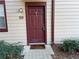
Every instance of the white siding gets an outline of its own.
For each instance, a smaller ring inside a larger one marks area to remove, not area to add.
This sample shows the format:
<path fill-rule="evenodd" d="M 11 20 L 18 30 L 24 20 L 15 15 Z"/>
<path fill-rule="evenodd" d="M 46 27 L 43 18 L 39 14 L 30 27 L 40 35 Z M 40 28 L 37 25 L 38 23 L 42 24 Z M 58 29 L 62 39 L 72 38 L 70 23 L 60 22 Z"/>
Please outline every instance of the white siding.
<path fill-rule="evenodd" d="M 27 44 L 27 35 L 26 28 L 26 24 L 25 19 L 26 21 L 25 12 L 25 2 L 22 0 L 6 0 L 6 4 L 7 18 L 8 28 L 8 32 L 0 32 L 0 40 L 4 40 L 10 42 L 22 42 L 23 44 Z M 48 45 L 51 41 L 51 0 L 47 0 L 47 18 L 46 16 L 47 20 L 47 39 L 48 43 L 47 41 Z M 19 13 L 18 10 L 19 8 L 23 8 L 23 10 L 24 10 L 22 14 Z M 20 15 L 24 16 L 24 19 L 19 19 L 19 17 Z"/>
<path fill-rule="evenodd" d="M 27 41 L 26 35 L 26 31 L 25 18 L 24 13 L 22 14 L 24 17 L 24 19 L 19 19 L 20 13 L 19 15 L 18 9 L 21 8 L 25 9 L 25 8 L 24 4 L 25 6 L 24 2 L 23 2 L 20 0 L 6 0 L 6 6 L 7 18 L 8 28 L 8 32 L 0 32 L 0 40 L 4 40 L 10 42 L 22 42 L 24 44 L 28 44 L 26 43 Z M 25 10 L 24 11 L 25 13 Z"/>
<path fill-rule="evenodd" d="M 46 2 L 48 0 L 22 0 L 25 2 Z"/>
<path fill-rule="evenodd" d="M 51 11 L 52 5 L 51 7 L 52 3 L 51 1 L 53 0 L 47 0 L 47 43 L 50 44 L 51 42 Z"/>
<path fill-rule="evenodd" d="M 55 43 L 59 43 L 65 39 L 68 38 L 79 38 L 79 0 L 55 0 Z"/>

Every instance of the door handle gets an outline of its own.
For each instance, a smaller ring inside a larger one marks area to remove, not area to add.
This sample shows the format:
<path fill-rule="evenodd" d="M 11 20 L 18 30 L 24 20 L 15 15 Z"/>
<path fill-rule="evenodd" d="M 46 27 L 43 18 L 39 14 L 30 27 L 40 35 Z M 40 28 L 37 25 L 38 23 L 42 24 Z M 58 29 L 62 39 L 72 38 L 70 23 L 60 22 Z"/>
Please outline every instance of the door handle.
<path fill-rule="evenodd" d="M 45 26 L 43 26 L 42 29 L 42 31 L 45 31 Z"/>

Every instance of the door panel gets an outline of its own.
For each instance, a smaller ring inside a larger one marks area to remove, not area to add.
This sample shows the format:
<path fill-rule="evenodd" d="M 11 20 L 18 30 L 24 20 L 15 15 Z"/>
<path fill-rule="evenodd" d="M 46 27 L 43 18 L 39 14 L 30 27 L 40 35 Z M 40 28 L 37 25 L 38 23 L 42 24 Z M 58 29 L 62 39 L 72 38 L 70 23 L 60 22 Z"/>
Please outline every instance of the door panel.
<path fill-rule="evenodd" d="M 29 43 L 45 43 L 45 30 L 44 32 L 45 26 L 45 14 L 44 7 L 38 6 L 30 6 L 28 7 L 27 16 L 28 14 L 27 18 L 27 22 L 28 24 L 27 25 L 28 33 L 27 36 L 28 34 L 28 39 Z"/>

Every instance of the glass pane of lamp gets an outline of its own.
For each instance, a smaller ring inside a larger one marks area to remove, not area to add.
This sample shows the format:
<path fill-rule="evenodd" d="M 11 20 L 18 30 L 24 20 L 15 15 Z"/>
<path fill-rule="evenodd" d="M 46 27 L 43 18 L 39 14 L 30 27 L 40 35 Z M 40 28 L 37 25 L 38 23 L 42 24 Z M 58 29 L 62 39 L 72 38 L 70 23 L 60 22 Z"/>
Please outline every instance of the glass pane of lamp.
<path fill-rule="evenodd" d="M 2 29 L 6 28 L 5 20 L 4 9 L 4 5 L 2 4 L 0 4 L 0 29 Z"/>

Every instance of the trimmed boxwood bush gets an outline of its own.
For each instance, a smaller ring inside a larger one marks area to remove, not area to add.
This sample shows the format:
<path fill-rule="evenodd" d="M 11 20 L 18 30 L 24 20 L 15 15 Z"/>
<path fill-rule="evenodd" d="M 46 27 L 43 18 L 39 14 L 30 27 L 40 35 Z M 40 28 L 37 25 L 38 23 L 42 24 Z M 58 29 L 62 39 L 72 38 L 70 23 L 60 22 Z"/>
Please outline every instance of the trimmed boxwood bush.
<path fill-rule="evenodd" d="M 69 52 L 73 52 L 79 49 L 79 41 L 75 40 L 65 40 L 61 46 L 60 46 L 64 51 Z"/>
<path fill-rule="evenodd" d="M 18 44 L 20 43 L 14 43 L 10 44 L 10 43 L 4 41 L 0 41 L 0 59 L 19 59 L 21 55 L 21 52 L 23 51 L 23 47 L 25 46 Z"/>

